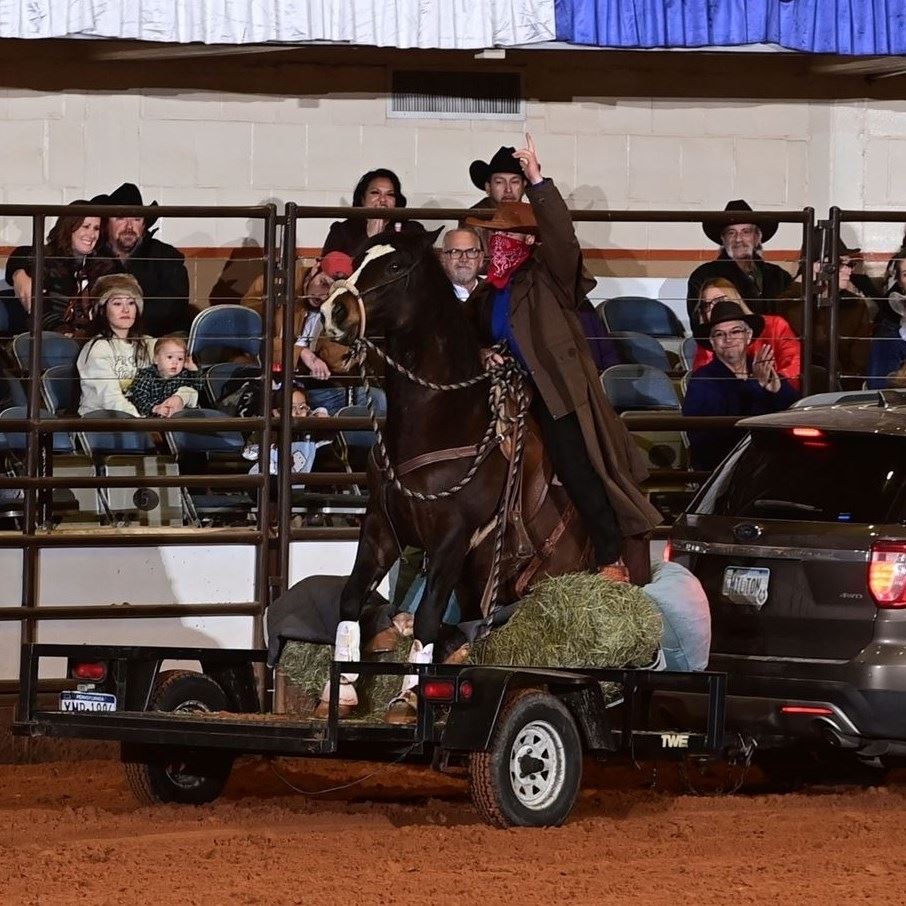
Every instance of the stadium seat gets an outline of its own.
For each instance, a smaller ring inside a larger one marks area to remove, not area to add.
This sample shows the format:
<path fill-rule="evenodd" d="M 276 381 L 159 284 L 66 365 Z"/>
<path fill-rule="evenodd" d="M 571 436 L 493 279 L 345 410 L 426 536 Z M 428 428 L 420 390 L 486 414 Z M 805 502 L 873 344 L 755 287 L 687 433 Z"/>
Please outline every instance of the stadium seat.
<path fill-rule="evenodd" d="M 52 366 L 43 373 L 41 381 L 43 398 L 49 410 L 57 414 L 75 415 L 77 411 L 79 391 L 78 374 L 74 362 L 70 364 L 63 364 Z"/>
<path fill-rule="evenodd" d="M 42 375 L 48 368 L 59 365 L 74 365 L 80 351 L 79 343 L 74 339 L 55 332 L 45 331 L 41 335 L 41 356 L 40 367 Z M 28 374 L 30 369 L 32 337 L 30 333 L 19 333 L 13 340 L 13 353 L 22 374 Z"/>
<path fill-rule="evenodd" d="M 694 360 L 699 347 L 697 341 L 694 337 L 688 337 L 683 340 L 680 350 L 680 357 L 683 365 L 687 372 L 691 372 L 693 367 Z"/>
<path fill-rule="evenodd" d="M 684 338 L 685 332 L 682 324 L 676 315 L 669 307 L 659 300 L 640 296 L 624 296 L 604 300 L 597 308 L 610 332 L 625 331 L 646 334 L 653 337 L 664 338 Z"/>
<path fill-rule="evenodd" d="M 670 370 L 669 360 L 666 351 L 656 339 L 648 335 L 629 331 L 620 331 L 612 334 L 611 338 L 617 347 L 621 361 L 625 364 L 636 364 L 649 366 L 661 371 L 666 372 Z"/>
<path fill-rule="evenodd" d="M 636 365 L 629 364 L 614 366 L 607 369 L 602 376 L 602 383 L 606 394 L 611 404 L 617 412 L 632 411 L 664 410 L 678 411 L 681 407 L 674 383 L 670 379 L 662 370 L 645 365 Z"/>
<path fill-rule="evenodd" d="M 209 307 L 201 311 L 192 322 L 188 343 L 188 352 L 199 365 L 205 359 L 209 359 L 208 364 L 218 361 L 224 361 L 238 353 L 244 353 L 253 359 L 256 363 L 260 363 L 260 356 L 263 326 L 261 316 L 252 309 L 241 305 L 224 304 Z"/>

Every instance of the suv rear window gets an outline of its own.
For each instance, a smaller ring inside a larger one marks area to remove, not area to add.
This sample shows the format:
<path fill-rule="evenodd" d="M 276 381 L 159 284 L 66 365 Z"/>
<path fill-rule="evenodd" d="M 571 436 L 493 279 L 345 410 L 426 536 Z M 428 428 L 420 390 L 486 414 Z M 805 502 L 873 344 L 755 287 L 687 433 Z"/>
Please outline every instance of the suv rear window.
<path fill-rule="evenodd" d="M 791 430 L 754 430 L 745 445 L 736 451 L 691 505 L 690 512 L 695 514 L 800 521 L 875 523 L 904 521 L 903 492 L 906 467 L 906 438 L 841 433 L 807 437 L 794 436 Z"/>

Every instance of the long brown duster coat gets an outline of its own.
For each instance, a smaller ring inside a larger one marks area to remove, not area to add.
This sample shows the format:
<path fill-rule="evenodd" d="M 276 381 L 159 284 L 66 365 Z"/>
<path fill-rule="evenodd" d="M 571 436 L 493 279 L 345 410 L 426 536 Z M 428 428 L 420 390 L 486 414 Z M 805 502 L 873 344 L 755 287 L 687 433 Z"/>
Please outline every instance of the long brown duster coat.
<path fill-rule="evenodd" d="M 595 283 L 584 274 L 581 253 L 566 204 L 553 182 L 548 179 L 526 191 L 539 227 L 534 255 L 512 276 L 509 323 L 537 390 L 555 419 L 576 411 L 591 463 L 601 477 L 624 538 L 646 534 L 663 519 L 638 486 L 649 475 L 640 452 L 625 425 L 607 401 L 575 310 Z M 489 338 L 495 288 L 487 282 L 476 289 L 468 303 L 483 338 Z"/>

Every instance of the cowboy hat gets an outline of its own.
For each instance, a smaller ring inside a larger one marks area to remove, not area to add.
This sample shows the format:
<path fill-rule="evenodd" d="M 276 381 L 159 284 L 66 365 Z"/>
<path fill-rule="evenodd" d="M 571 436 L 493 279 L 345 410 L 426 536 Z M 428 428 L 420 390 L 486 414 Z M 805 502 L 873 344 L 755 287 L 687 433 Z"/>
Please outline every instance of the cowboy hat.
<path fill-rule="evenodd" d="M 733 321 L 743 321 L 752 331 L 753 339 L 761 335 L 765 325 L 764 319 L 760 315 L 754 314 L 747 314 L 739 304 L 731 300 L 725 299 L 719 299 L 713 307 L 708 321 L 693 328 L 693 335 L 700 346 L 708 349 L 712 349 L 710 334 L 713 328 L 722 323 Z"/>
<path fill-rule="evenodd" d="M 523 202 L 500 202 L 496 207 L 492 216 L 486 219 L 481 217 L 470 216 L 465 219 L 466 226 L 486 229 L 536 233 L 538 228 L 534 213 L 530 204 Z"/>
<path fill-rule="evenodd" d="M 106 274 L 98 278 L 91 287 L 90 295 L 94 298 L 93 316 L 97 317 L 102 311 L 107 301 L 112 298 L 125 296 L 134 299 L 140 315 L 143 310 L 143 296 L 141 288 L 135 277 L 125 273 Z"/>
<path fill-rule="evenodd" d="M 745 223 L 752 223 L 751 219 L 744 216 L 740 216 L 728 221 L 719 222 L 712 220 L 704 220 L 702 224 L 703 232 L 714 242 L 719 245 L 723 245 L 722 233 L 731 225 Z M 778 229 L 778 221 L 765 221 L 757 225 L 761 231 L 761 241 L 766 242 L 772 238 Z M 738 211 L 742 214 L 753 212 L 751 207 L 744 199 L 730 200 L 724 208 L 725 212 Z"/>
<path fill-rule="evenodd" d="M 135 184 L 126 182 L 109 194 L 100 194 L 91 199 L 91 203 L 101 205 L 119 205 L 133 207 L 145 207 L 140 191 Z M 157 215 L 149 215 L 144 218 L 146 227 L 152 226 L 158 219 Z M 156 207 L 158 203 L 155 199 L 147 206 Z"/>
<path fill-rule="evenodd" d="M 475 160 L 470 164 L 469 173 L 472 183 L 483 192 L 492 174 L 497 173 L 514 174 L 525 177 L 519 163 L 513 155 L 516 149 L 513 147 L 501 146 L 489 161 Z"/>

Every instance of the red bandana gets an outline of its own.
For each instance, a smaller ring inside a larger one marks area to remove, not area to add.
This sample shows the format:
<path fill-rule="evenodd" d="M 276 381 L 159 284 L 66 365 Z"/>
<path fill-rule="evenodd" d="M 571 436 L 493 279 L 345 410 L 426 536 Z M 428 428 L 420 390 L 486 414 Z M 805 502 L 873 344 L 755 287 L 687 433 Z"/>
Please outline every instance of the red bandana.
<path fill-rule="evenodd" d="M 515 271 L 531 257 L 534 247 L 519 239 L 515 239 L 502 233 L 494 232 L 489 239 L 489 262 L 487 274 L 487 280 L 498 289 L 503 289 L 508 283 Z"/>

